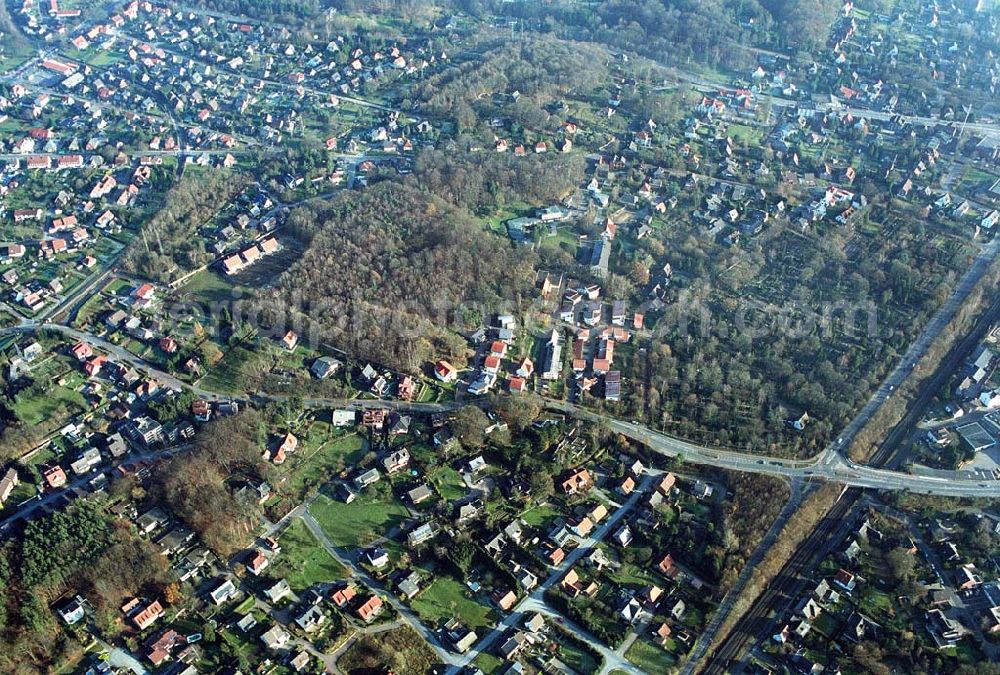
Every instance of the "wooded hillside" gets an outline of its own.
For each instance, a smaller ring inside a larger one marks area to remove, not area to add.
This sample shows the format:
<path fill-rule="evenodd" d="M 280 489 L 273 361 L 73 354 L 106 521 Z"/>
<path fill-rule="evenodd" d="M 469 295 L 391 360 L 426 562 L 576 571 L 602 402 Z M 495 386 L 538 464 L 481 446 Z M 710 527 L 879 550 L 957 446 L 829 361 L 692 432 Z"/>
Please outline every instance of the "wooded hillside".
<path fill-rule="evenodd" d="M 577 186 L 584 176 L 585 160 L 581 154 L 564 155 L 560 154 L 534 155 L 519 157 L 507 153 L 446 151 L 427 149 L 417 159 L 411 183 L 457 206 L 463 207 L 477 214 L 492 213 L 515 201 L 541 205 L 561 200 Z"/>
<path fill-rule="evenodd" d="M 597 46 L 581 43 L 571 43 L 544 36 L 519 38 L 517 42 L 504 41 L 465 61 L 456 61 L 454 65 L 426 79 L 414 88 L 412 97 L 427 113 L 455 118 L 461 128 L 471 128 L 477 120 L 475 109 L 479 101 L 486 101 L 494 93 L 511 95 L 517 92 L 523 97 L 530 97 L 537 105 L 571 91 L 589 91 L 606 80 L 609 55 Z"/>
<path fill-rule="evenodd" d="M 345 193 L 307 215 L 299 212 L 288 223 L 312 243 L 299 261 L 280 277 L 277 288 L 266 292 L 256 301 L 267 317 L 301 322 L 305 333 L 316 334 L 346 350 L 409 371 L 439 356 L 458 357 L 464 350 L 464 341 L 447 328 L 478 325 L 480 314 L 494 311 L 505 302 L 518 302 L 533 285 L 532 255 L 524 250 L 515 251 L 507 240 L 488 233 L 467 213 L 413 187 L 385 181 L 359 193 Z"/>
<path fill-rule="evenodd" d="M 169 281 L 212 260 L 212 254 L 205 249 L 203 237 L 194 236 L 198 229 L 204 224 L 246 184 L 246 177 L 224 170 L 214 170 L 201 175 L 186 177 L 168 192 L 164 206 L 142 229 L 142 235 L 131 241 L 123 257 L 123 266 L 130 272 L 162 282 Z"/>

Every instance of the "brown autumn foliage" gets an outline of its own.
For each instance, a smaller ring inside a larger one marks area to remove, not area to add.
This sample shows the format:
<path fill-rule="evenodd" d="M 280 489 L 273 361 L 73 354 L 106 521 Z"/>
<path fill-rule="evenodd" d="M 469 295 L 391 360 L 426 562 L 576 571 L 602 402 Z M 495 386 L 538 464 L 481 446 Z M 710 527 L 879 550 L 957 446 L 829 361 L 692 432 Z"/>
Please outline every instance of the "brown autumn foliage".
<path fill-rule="evenodd" d="M 196 450 L 169 461 L 160 471 L 150 491 L 153 500 L 163 505 L 195 531 L 208 546 L 225 557 L 243 545 L 248 533 L 260 520 L 263 511 L 255 499 L 244 499 L 238 490 L 247 478 L 267 479 L 272 471 L 271 466 L 262 457 L 267 434 L 262 415 L 258 411 L 248 410 L 234 416 L 219 420 L 205 427 L 196 438 Z"/>
<path fill-rule="evenodd" d="M 467 344 L 453 329 L 479 325 L 484 316 L 510 304 L 516 305 L 527 298 L 534 280 L 531 252 L 515 250 L 508 240 L 487 232 L 466 212 L 409 185 L 383 182 L 360 193 L 345 193 L 312 211 L 313 218 L 290 218 L 290 226 L 300 228 L 300 237 L 313 240 L 307 251 L 279 280 L 275 288 L 264 291 L 255 303 L 265 323 L 302 326 L 300 333 L 320 338 L 349 352 L 409 372 L 436 358 L 461 358 Z"/>
<path fill-rule="evenodd" d="M 210 262 L 214 256 L 205 246 L 205 237 L 196 236 L 197 231 L 246 184 L 247 178 L 228 171 L 218 170 L 194 177 L 185 177 L 167 193 L 164 206 L 142 228 L 142 235 L 134 239 L 125 250 L 122 262 L 126 271 L 163 282 L 169 281 Z"/>
<path fill-rule="evenodd" d="M 720 589 L 725 591 L 731 588 L 750 557 L 789 498 L 790 492 L 788 484 L 779 477 L 762 474 L 726 472 L 727 485 L 732 495 L 725 503 L 723 517 L 725 551 Z"/>

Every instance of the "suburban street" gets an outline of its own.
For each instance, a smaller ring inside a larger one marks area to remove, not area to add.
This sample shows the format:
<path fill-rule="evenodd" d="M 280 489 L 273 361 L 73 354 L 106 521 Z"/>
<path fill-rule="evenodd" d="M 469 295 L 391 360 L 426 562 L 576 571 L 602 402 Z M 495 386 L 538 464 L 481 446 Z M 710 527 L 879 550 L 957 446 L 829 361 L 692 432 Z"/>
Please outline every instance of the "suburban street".
<path fill-rule="evenodd" d="M 586 538 L 556 566 L 545 580 L 528 595 L 521 599 L 494 629 L 474 645 L 448 672 L 455 673 L 461 668 L 472 663 L 478 654 L 488 650 L 508 631 L 521 625 L 529 612 L 540 612 L 549 616 L 558 615 L 545 604 L 544 596 L 546 591 L 561 580 L 566 573 L 612 531 L 649 490 L 661 472 L 653 472 L 645 477 L 638 488 L 630 496 L 606 521 Z M 620 655 L 605 646 L 602 641 L 590 636 L 586 630 L 564 619 L 560 616 L 560 622 L 576 634 L 582 637 L 601 653 L 604 660 L 603 673 L 618 670 L 638 675 L 642 672 Z"/>
<path fill-rule="evenodd" d="M 809 100 L 797 100 L 768 95 L 767 100 L 775 106 L 813 108 L 820 112 L 835 112 L 869 119 L 885 121 L 898 117 L 908 124 L 922 125 L 927 127 L 940 126 L 951 128 L 964 127 L 966 130 L 981 134 L 1000 134 L 1000 124 L 970 122 L 966 124 L 957 119 L 946 120 L 941 118 L 906 114 L 847 105 L 831 102 L 816 104 Z M 676 80 L 686 82 L 707 93 L 715 92 L 730 87 L 730 82 L 719 78 L 674 67 L 669 69 Z M 666 86 L 654 87 L 660 90 L 671 88 Z"/>
<path fill-rule="evenodd" d="M 614 431 L 648 446 L 655 452 L 671 457 L 681 457 L 687 462 L 733 470 L 805 479 L 823 479 L 851 486 L 885 490 L 902 490 L 945 496 L 992 498 L 1000 496 L 1000 482 L 977 479 L 919 475 L 855 464 L 832 446 L 813 458 L 802 460 L 784 459 L 701 446 L 666 435 L 639 424 L 630 423 L 588 410 L 562 400 L 545 399 L 546 408 L 583 420 L 605 423 Z M 0 330 L 0 336 L 12 333 L 33 333 L 40 329 L 56 331 L 72 340 L 85 341 L 109 354 L 112 358 L 128 364 L 178 391 L 186 389 L 208 400 L 268 401 L 283 400 L 285 396 L 259 394 L 252 397 L 230 395 L 190 385 L 160 370 L 123 348 L 96 336 L 59 324 L 40 325 L 31 322 Z M 304 406 L 315 408 L 390 408 L 401 412 L 430 413 L 454 410 L 463 405 L 456 402 L 414 403 L 373 399 L 311 398 L 303 401 Z M 842 447 L 848 447 L 850 439 L 875 413 L 886 398 L 877 392 L 844 432 Z M 888 382 L 902 382 L 910 372 L 905 359 L 878 391 L 896 387 Z M 921 351 L 929 346 L 921 341 Z"/>
<path fill-rule="evenodd" d="M 76 489 L 81 488 L 86 485 L 96 477 L 97 473 L 89 473 L 76 478 L 57 490 L 44 493 L 39 493 L 37 497 L 22 504 L 15 512 L 0 520 L 0 537 L 13 522 L 22 519 L 27 520 L 33 517 L 38 511 L 53 505 Z M 190 443 L 161 450 L 130 454 L 114 466 L 125 464 L 133 464 L 146 461 L 155 461 L 194 448 Z M 114 470 L 112 465 L 104 470 Z"/>
<path fill-rule="evenodd" d="M 458 661 L 457 656 L 442 645 L 435 632 L 426 626 L 413 612 L 410 608 L 400 602 L 383 584 L 372 577 L 363 569 L 345 552 L 334 545 L 320 525 L 306 507 L 302 515 L 303 521 L 311 532 L 329 554 L 347 569 L 351 570 L 353 578 L 362 582 L 389 603 L 406 623 L 419 633 L 434 650 L 443 663 L 454 666 Z"/>

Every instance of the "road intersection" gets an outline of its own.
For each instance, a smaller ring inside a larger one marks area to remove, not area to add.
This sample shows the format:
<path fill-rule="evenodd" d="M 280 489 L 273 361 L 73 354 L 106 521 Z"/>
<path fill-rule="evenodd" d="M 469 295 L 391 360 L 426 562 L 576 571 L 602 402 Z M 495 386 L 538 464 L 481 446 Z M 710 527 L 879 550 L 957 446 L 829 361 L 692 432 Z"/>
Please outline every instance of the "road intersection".
<path fill-rule="evenodd" d="M 902 490 L 943 496 L 993 498 L 1000 497 L 1000 482 L 974 478 L 949 478 L 938 476 L 918 475 L 855 464 L 840 451 L 849 446 L 851 437 L 864 425 L 858 419 L 870 419 L 885 399 L 882 389 L 895 386 L 884 383 L 841 437 L 842 442 L 809 459 L 794 460 L 702 446 L 667 435 L 639 424 L 626 422 L 561 400 L 545 399 L 546 408 L 575 418 L 605 424 L 613 431 L 646 445 L 656 453 L 671 457 L 682 457 L 685 462 L 738 471 L 782 476 L 788 478 L 827 480 L 851 486 L 884 490 Z M 0 336 L 13 333 L 29 334 L 41 330 L 55 331 L 72 340 L 85 341 L 117 360 L 126 363 L 178 391 L 187 389 L 208 400 L 270 401 L 286 398 L 274 395 L 235 396 L 194 386 L 158 369 L 140 357 L 100 337 L 60 324 L 40 324 L 26 322 L 21 325 L 0 330 Z M 375 399 L 341 398 L 310 398 L 303 401 L 304 406 L 315 408 L 392 408 L 402 412 L 421 413 L 445 412 L 461 407 L 462 403 L 450 402 L 424 403 L 391 402 Z M 907 373 L 893 373 L 890 379 L 902 382 Z"/>

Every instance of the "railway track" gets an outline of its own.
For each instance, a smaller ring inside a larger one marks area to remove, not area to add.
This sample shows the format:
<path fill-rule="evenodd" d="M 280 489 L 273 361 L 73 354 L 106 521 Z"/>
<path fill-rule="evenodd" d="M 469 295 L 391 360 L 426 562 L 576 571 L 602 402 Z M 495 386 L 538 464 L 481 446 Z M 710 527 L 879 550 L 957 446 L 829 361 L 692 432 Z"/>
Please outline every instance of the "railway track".
<path fill-rule="evenodd" d="M 720 675 L 741 670 L 739 662 L 748 647 L 769 634 L 772 613 L 782 600 L 791 601 L 800 594 L 805 583 L 801 573 L 815 567 L 825 557 L 831 546 L 842 539 L 853 520 L 851 516 L 853 509 L 861 506 L 860 498 L 863 492 L 861 488 L 848 488 L 811 533 L 801 543 L 769 586 L 761 593 L 718 650 L 711 654 L 702 672 L 706 675 Z M 907 438 L 938 391 L 942 388 L 964 359 L 986 335 L 990 328 L 1000 317 L 1000 294 L 982 314 L 971 330 L 949 350 L 931 377 L 921 385 L 919 393 L 909 406 L 905 415 L 891 430 L 869 462 L 873 467 L 896 469 L 905 460 L 905 453 L 900 452 L 903 440 Z"/>

